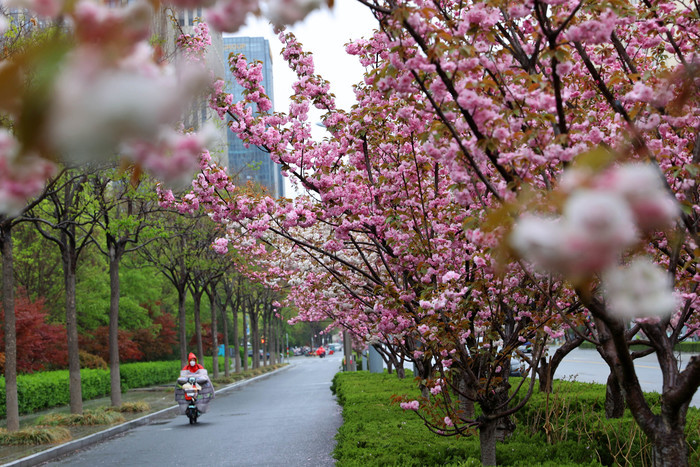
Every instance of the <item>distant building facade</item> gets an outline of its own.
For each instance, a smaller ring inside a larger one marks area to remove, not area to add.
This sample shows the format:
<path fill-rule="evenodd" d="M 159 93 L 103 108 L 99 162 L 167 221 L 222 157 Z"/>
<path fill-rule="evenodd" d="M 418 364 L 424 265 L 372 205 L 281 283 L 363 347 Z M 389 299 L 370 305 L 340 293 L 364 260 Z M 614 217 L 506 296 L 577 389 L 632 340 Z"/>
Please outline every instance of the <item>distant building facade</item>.
<path fill-rule="evenodd" d="M 255 181 L 268 188 L 271 195 L 277 198 L 285 196 L 284 187 L 284 179 L 282 175 L 280 166 L 271 161 L 269 155 L 262 150 L 252 145 L 247 148 L 236 134 L 228 131 L 228 165 L 230 174 L 238 178 L 239 182 Z M 272 65 L 272 57 L 268 40 L 261 37 L 223 37 L 224 56 L 226 67 L 225 79 L 226 83 L 225 92 L 232 94 L 234 102 L 242 100 L 243 94 L 243 88 L 237 83 L 228 66 L 228 58 L 230 54 L 243 54 L 249 62 L 261 61 L 263 65 L 263 79 L 262 84 L 267 95 L 274 104 L 274 99 Z"/>

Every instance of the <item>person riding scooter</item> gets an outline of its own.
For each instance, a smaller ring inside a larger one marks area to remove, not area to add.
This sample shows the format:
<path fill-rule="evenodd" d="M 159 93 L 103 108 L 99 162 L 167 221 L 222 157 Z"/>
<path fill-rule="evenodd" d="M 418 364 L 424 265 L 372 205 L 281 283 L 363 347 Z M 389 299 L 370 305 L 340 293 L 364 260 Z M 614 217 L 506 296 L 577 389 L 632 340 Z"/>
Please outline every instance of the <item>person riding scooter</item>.
<path fill-rule="evenodd" d="M 190 416 L 190 423 L 196 423 L 198 416 L 207 412 L 210 401 L 215 397 L 214 388 L 208 376 L 208 372 L 202 365 L 197 362 L 197 358 L 194 353 L 190 353 L 188 357 L 188 364 L 184 366 L 177 381 L 175 393 L 175 400 L 179 404 L 180 414 Z M 194 412 L 188 410 L 191 402 L 195 403 L 196 409 Z"/>

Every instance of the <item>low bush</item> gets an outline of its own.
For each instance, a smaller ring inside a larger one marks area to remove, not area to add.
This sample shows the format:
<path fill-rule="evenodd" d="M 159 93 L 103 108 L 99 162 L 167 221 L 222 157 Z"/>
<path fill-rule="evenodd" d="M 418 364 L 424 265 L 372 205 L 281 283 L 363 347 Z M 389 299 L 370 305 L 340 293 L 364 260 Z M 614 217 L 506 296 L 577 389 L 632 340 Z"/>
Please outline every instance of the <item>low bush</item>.
<path fill-rule="evenodd" d="M 36 423 L 40 425 L 57 426 L 81 426 L 104 425 L 110 425 L 127 421 L 121 413 L 109 410 L 100 409 L 95 411 L 87 410 L 82 414 L 71 414 L 55 413 L 46 415 L 40 418 Z"/>
<path fill-rule="evenodd" d="M 92 354 L 82 350 L 79 351 L 80 367 L 82 368 L 97 369 L 101 369 L 108 370 L 108 365 L 105 360 L 101 357 L 97 355 Z"/>
<path fill-rule="evenodd" d="M 121 412 L 122 413 L 137 413 L 146 412 L 150 410 L 151 408 L 150 404 L 144 401 L 137 401 L 133 402 L 128 402 L 122 403 L 121 407 L 109 407 L 104 410 Z"/>
<path fill-rule="evenodd" d="M 507 441 L 497 444 L 498 465 L 525 466 L 601 465 L 650 465 L 651 446 L 628 412 L 622 419 L 606 420 L 604 414 L 605 385 L 556 380 L 552 394 L 535 393 L 525 407 L 515 414 L 516 431 Z M 429 432 L 415 414 L 403 410 L 391 401 L 393 395 L 419 396 L 419 391 L 411 377 L 401 380 L 394 375 L 359 372 L 337 373 L 331 387 L 343 409 L 343 424 L 336 435 L 337 443 L 334 453 L 338 466 L 373 465 L 447 465 L 461 467 L 480 465 L 479 437 L 446 438 Z M 688 414 L 686 434 L 691 455 L 690 465 L 700 465 L 700 410 L 691 408 Z M 653 393 L 646 395 L 652 404 L 658 402 L 659 394 Z"/>
<path fill-rule="evenodd" d="M 71 435 L 69 429 L 62 427 L 29 427 L 17 431 L 9 432 L 4 429 L 0 429 L 0 445 L 19 446 L 61 443 L 71 440 Z"/>

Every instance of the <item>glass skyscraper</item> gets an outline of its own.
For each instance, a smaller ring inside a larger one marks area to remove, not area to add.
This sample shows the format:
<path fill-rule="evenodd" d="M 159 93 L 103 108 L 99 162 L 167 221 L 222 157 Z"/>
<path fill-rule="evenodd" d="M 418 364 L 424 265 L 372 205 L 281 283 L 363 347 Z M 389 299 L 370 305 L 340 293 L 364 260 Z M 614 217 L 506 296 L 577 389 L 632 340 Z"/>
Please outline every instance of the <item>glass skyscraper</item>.
<path fill-rule="evenodd" d="M 228 130 L 228 166 L 230 175 L 238 177 L 239 183 L 244 183 L 250 180 L 258 182 L 268 188 L 272 196 L 277 197 L 284 197 L 284 182 L 280 166 L 271 161 L 268 154 L 262 150 L 252 145 L 246 148 L 236 133 Z M 232 74 L 228 65 L 228 58 L 230 54 L 243 54 L 249 63 L 260 61 L 263 65 L 263 79 L 262 84 L 267 95 L 274 104 L 272 65 L 272 59 L 268 40 L 261 37 L 223 37 L 224 56 L 226 61 L 226 92 L 232 94 L 235 102 L 241 100 L 243 95 L 243 88 L 236 81 Z"/>

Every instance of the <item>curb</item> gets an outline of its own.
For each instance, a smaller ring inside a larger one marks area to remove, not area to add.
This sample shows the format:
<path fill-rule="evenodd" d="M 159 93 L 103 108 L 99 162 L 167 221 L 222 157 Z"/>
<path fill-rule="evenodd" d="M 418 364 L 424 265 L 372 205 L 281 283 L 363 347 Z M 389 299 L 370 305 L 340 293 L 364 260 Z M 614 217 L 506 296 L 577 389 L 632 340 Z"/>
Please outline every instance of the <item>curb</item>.
<path fill-rule="evenodd" d="M 178 404 L 161 410 L 107 429 L 103 431 L 77 439 L 8 463 L 2 465 L 2 467 L 30 467 L 54 460 L 60 457 L 65 456 L 73 452 L 93 445 L 140 426 L 147 425 L 152 421 L 175 413 L 179 408 Z M 216 391 L 216 394 L 224 393 L 236 388 L 266 377 L 270 376 L 293 366 L 289 363 L 288 365 L 252 378 L 230 384 Z"/>

